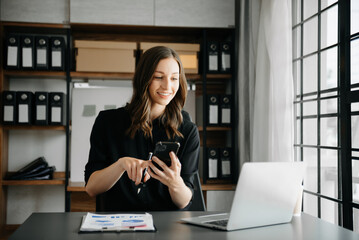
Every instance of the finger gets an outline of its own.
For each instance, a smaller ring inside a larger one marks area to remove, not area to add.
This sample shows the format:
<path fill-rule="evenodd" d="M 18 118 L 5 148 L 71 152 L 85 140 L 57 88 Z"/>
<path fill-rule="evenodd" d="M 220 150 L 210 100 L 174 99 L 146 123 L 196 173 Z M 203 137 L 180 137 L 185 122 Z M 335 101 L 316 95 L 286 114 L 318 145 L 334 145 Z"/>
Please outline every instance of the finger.
<path fill-rule="evenodd" d="M 170 153 L 171 163 L 171 167 L 175 170 L 181 169 L 181 164 L 178 158 L 174 152 L 172 150 Z"/>
<path fill-rule="evenodd" d="M 158 176 L 163 176 L 164 174 L 164 172 L 160 170 L 152 163 L 150 163 L 150 166 L 149 164 L 151 170 L 153 171 L 151 172 Z M 151 177 L 153 177 L 152 174 Z M 161 165 L 160 167 L 162 167 Z"/>
<path fill-rule="evenodd" d="M 153 156 L 152 161 L 158 164 L 158 166 L 162 168 L 164 172 L 168 167 L 162 160 L 161 161 L 158 157 L 154 157 Z M 151 163 L 158 171 L 162 172 L 161 170 Z M 155 173 L 157 173 L 156 170 Z"/>
<path fill-rule="evenodd" d="M 145 175 L 144 180 L 143 182 L 147 182 L 151 177 L 149 173 L 148 174 L 148 169 Z"/>
<path fill-rule="evenodd" d="M 169 155 L 171 159 L 171 166 L 177 166 L 177 158 L 174 152 L 172 150 L 169 154 Z"/>
<path fill-rule="evenodd" d="M 137 175 L 138 171 L 137 166 L 138 166 L 134 161 L 131 166 L 131 171 L 132 175 L 131 180 L 136 183 L 137 179 Z"/>
<path fill-rule="evenodd" d="M 151 166 L 149 166 L 147 173 L 149 174 L 151 178 L 153 178 L 157 180 L 159 180 L 158 174 L 157 176 L 151 168 Z"/>
<path fill-rule="evenodd" d="M 129 167 L 128 166 L 127 172 L 128 178 L 132 180 L 132 173 L 131 169 L 133 168 Z"/>
<path fill-rule="evenodd" d="M 135 185 L 139 185 L 141 183 L 142 173 L 143 172 L 142 168 L 140 164 L 137 164 L 136 167 L 135 183 Z"/>

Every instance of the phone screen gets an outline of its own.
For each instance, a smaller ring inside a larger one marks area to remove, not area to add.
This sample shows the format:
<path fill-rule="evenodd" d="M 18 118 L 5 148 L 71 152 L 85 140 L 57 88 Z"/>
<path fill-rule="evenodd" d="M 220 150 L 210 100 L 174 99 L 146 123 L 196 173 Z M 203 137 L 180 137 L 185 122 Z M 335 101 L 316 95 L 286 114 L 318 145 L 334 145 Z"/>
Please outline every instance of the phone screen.
<path fill-rule="evenodd" d="M 168 166 L 171 166 L 171 159 L 169 155 L 169 154 L 172 150 L 176 155 L 178 151 L 180 146 L 180 143 L 176 142 L 167 142 L 159 141 L 161 142 L 157 142 L 155 148 L 154 152 L 154 156 L 158 157 L 161 160 Z M 154 162 L 153 162 L 155 166 L 161 170 L 163 170 Z"/>

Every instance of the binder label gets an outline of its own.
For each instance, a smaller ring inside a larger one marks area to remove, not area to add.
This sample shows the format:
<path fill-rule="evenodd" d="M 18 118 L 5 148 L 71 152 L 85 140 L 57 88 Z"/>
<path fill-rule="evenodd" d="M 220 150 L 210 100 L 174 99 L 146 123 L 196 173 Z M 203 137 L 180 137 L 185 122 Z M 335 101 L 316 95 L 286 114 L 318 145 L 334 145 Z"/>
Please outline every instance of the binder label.
<path fill-rule="evenodd" d="M 218 56 L 216 55 L 210 55 L 209 58 L 209 70 L 212 71 L 218 71 Z"/>
<path fill-rule="evenodd" d="M 61 122 L 61 107 L 52 107 L 51 112 L 51 122 Z"/>
<path fill-rule="evenodd" d="M 217 178 L 218 176 L 218 167 L 217 163 L 218 161 L 217 159 L 209 158 L 209 178 Z"/>
<path fill-rule="evenodd" d="M 220 123 L 225 123 L 230 124 L 230 110 L 229 108 L 226 108 L 222 109 L 222 122 Z"/>
<path fill-rule="evenodd" d="M 47 53 L 46 49 L 37 49 L 37 64 L 41 65 L 45 65 L 47 64 L 46 59 L 47 61 L 46 57 L 46 53 Z"/>
<path fill-rule="evenodd" d="M 61 55 L 61 51 L 52 51 L 51 56 L 52 54 L 52 61 L 51 63 L 52 67 L 62 67 L 61 61 L 62 57 Z"/>
<path fill-rule="evenodd" d="M 32 48 L 23 48 L 22 51 L 22 66 L 25 67 L 31 67 L 33 66 L 32 57 Z"/>
<path fill-rule="evenodd" d="M 218 105 L 210 105 L 209 108 L 209 123 L 212 124 L 218 124 Z"/>
<path fill-rule="evenodd" d="M 10 66 L 17 66 L 17 59 L 18 47 L 14 46 L 8 46 L 7 61 L 7 65 Z"/>
<path fill-rule="evenodd" d="M 225 160 L 223 161 L 222 162 L 221 166 L 222 170 L 222 174 L 223 176 L 227 176 L 231 174 L 230 169 L 230 161 L 226 160 Z"/>
<path fill-rule="evenodd" d="M 46 120 L 46 105 L 38 105 L 36 111 L 36 120 Z"/>
<path fill-rule="evenodd" d="M 4 106 L 4 121 L 7 122 L 13 122 L 14 120 L 13 118 L 14 114 L 14 107 L 12 106 Z"/>
<path fill-rule="evenodd" d="M 222 70 L 226 70 L 231 68 L 230 58 L 230 54 L 224 54 L 226 53 L 222 54 Z"/>
<path fill-rule="evenodd" d="M 18 122 L 21 123 L 28 123 L 29 121 L 29 111 L 28 106 L 30 105 L 24 104 L 19 104 L 19 111 Z"/>

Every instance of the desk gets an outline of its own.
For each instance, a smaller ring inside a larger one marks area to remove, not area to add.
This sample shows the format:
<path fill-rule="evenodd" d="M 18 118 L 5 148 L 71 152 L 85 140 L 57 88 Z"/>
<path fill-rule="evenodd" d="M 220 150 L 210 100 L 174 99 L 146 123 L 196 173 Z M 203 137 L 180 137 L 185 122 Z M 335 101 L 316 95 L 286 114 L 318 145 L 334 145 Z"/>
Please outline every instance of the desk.
<path fill-rule="evenodd" d="M 57 239 L 61 240 L 72 239 L 122 239 L 153 240 L 189 239 L 212 240 L 224 239 L 239 240 L 243 239 L 260 240 L 276 240 L 280 239 L 287 240 L 316 240 L 320 239 L 331 240 L 359 240 L 359 234 L 358 234 L 303 213 L 301 217 L 294 217 L 291 223 L 258 228 L 247 229 L 229 232 L 214 230 L 185 224 L 179 223 L 181 218 L 204 214 L 201 212 L 152 212 L 157 232 L 151 233 L 142 232 L 124 233 L 78 233 L 82 216 L 87 213 L 75 212 L 69 213 L 33 213 L 17 230 L 9 239 L 11 240 L 18 239 Z"/>

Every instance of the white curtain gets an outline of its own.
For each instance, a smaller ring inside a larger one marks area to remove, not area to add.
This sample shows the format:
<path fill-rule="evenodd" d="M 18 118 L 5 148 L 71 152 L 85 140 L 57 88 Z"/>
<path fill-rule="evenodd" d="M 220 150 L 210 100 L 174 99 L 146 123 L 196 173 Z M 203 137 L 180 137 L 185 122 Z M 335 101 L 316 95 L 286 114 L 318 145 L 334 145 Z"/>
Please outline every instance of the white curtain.
<path fill-rule="evenodd" d="M 293 145 L 294 127 L 293 98 L 292 59 L 291 1 L 291 0 L 240 0 L 239 23 L 239 64 L 238 68 L 239 106 L 239 144 L 240 166 L 246 161 L 294 161 L 294 155 Z"/>

